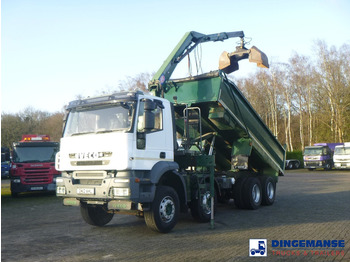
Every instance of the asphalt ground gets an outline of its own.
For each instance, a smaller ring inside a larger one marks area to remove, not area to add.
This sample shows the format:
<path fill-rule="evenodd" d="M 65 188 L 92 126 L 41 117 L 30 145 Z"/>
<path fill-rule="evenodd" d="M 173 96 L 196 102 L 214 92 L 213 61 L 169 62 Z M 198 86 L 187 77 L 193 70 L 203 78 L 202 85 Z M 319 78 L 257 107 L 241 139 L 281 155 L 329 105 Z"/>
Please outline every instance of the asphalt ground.
<path fill-rule="evenodd" d="M 350 171 L 309 171 L 305 169 L 287 170 L 285 177 L 280 177 L 277 187 L 277 195 L 274 205 L 253 210 L 241 210 L 236 208 L 233 202 L 218 205 L 215 221 L 215 229 L 210 229 L 209 223 L 201 224 L 194 221 L 189 213 L 181 215 L 180 221 L 170 233 L 162 234 L 151 231 L 146 227 L 144 220 L 134 216 L 118 215 L 105 227 L 94 227 L 87 224 L 81 218 L 79 208 L 62 206 L 62 200 L 51 194 L 26 194 L 16 198 L 11 198 L 7 180 L 2 180 L 1 217 L 1 261 L 350 261 Z M 249 239 L 267 239 L 267 257 L 249 257 Z M 275 246 L 276 242 L 294 243 L 294 246 L 285 247 Z M 325 240 L 337 245 L 336 246 L 324 247 L 319 244 Z M 313 241 L 317 244 L 312 247 L 302 246 Z"/>

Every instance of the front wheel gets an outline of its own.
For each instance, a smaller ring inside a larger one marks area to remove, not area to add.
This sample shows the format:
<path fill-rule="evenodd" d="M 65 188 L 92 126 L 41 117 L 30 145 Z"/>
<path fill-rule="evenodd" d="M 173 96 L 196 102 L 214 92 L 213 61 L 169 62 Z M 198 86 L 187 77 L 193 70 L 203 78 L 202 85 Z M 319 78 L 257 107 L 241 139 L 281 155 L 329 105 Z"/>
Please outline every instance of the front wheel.
<path fill-rule="evenodd" d="M 332 164 L 328 162 L 327 164 L 326 162 L 326 165 L 324 169 L 324 170 L 328 170 L 327 171 L 332 169 Z"/>
<path fill-rule="evenodd" d="M 157 188 L 155 197 L 151 207 L 151 211 L 144 212 L 145 221 L 148 227 L 155 231 L 166 233 L 172 230 L 172 229 L 176 224 L 178 220 L 180 208 L 179 200 L 178 196 L 176 192 L 172 187 L 164 186 L 158 186 Z"/>
<path fill-rule="evenodd" d="M 94 226 L 103 226 L 110 222 L 112 219 L 114 215 L 113 213 L 108 213 L 105 206 L 99 206 L 101 205 L 95 206 L 88 205 L 85 203 L 81 203 L 80 209 L 82 217 L 86 223 L 87 223 Z"/>

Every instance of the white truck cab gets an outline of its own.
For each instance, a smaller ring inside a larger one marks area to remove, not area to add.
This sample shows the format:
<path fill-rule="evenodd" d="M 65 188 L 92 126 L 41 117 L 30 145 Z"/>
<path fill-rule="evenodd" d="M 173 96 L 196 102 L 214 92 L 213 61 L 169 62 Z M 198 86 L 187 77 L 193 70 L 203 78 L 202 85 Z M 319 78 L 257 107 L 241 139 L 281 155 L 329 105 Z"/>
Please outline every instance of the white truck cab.
<path fill-rule="evenodd" d="M 348 143 L 344 143 L 344 145 L 339 145 L 335 147 L 335 149 L 333 157 L 334 167 L 337 169 L 350 169 L 350 142 L 346 142 Z"/>
<path fill-rule="evenodd" d="M 155 168 L 163 171 L 176 169 L 177 165 L 174 161 L 174 147 L 175 139 L 172 121 L 164 121 L 173 117 L 172 108 L 169 101 L 161 98 L 146 95 L 141 92 L 130 92 L 70 102 L 67 109 L 68 113 L 65 119 L 65 126 L 61 142 L 60 151 L 56 156 L 56 169 L 62 172 L 62 177 L 57 182 L 57 195 L 64 197 L 64 205 L 77 205 L 86 198 L 88 204 L 102 204 L 107 203 L 110 208 L 130 210 L 143 210 L 140 205 L 132 206 L 136 203 L 144 203 L 153 201 L 155 191 L 155 187 L 150 178 L 150 171 Z"/>

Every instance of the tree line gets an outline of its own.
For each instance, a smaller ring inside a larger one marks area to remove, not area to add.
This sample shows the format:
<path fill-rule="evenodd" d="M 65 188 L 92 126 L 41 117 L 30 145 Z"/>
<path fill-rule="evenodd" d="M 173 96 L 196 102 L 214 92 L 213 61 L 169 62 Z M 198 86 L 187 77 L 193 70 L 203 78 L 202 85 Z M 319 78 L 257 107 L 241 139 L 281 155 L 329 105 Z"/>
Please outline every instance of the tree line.
<path fill-rule="evenodd" d="M 272 63 L 269 70 L 260 70 L 253 75 L 236 81 L 241 90 L 261 117 L 281 143 L 286 145 L 288 151 L 301 150 L 306 146 L 321 142 L 350 142 L 350 45 L 344 43 L 338 50 L 335 46 L 330 47 L 323 41 L 317 41 L 314 46 L 315 56 L 311 58 L 294 52 L 287 63 Z"/>
<path fill-rule="evenodd" d="M 328 47 L 324 41 L 317 41 L 314 46 L 315 56 L 309 57 L 295 52 L 286 63 L 271 63 L 269 70 L 262 69 L 244 78 L 235 80 L 237 85 L 272 132 L 282 144 L 286 144 L 288 151 L 301 150 L 306 146 L 319 142 L 350 142 L 350 45 L 344 43 L 340 48 Z M 36 110 L 32 108 L 28 108 L 21 112 L 14 114 L 1 113 L 1 146 L 10 147 L 14 141 L 19 141 L 23 134 L 49 134 L 53 141 L 58 141 L 62 133 L 62 123 L 64 112 L 50 113 Z M 103 94 L 117 91 L 128 90 L 147 90 L 147 84 L 152 75 L 148 73 L 141 73 L 133 77 L 127 77 L 115 88 L 111 88 L 98 93 Z"/>
<path fill-rule="evenodd" d="M 63 112 L 50 113 L 38 110 L 29 107 L 21 112 L 13 114 L 5 113 L 1 113 L 1 146 L 11 148 L 13 143 L 21 140 L 23 134 L 41 134 L 50 135 L 52 141 L 58 141 L 62 135 L 62 126 L 64 114 Z"/>

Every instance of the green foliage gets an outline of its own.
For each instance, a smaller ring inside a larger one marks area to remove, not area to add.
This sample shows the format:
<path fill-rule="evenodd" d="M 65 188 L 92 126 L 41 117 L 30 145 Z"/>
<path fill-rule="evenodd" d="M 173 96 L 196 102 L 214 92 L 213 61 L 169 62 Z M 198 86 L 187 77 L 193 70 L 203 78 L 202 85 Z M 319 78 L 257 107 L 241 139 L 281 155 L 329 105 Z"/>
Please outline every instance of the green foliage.
<path fill-rule="evenodd" d="M 63 113 L 51 113 L 39 111 L 32 108 L 28 108 L 21 112 L 14 114 L 10 114 L 2 113 L 1 118 L 1 146 L 10 148 L 12 147 L 12 143 L 21 140 L 23 134 L 45 134 L 50 135 L 52 141 L 59 141 L 62 131 Z"/>

